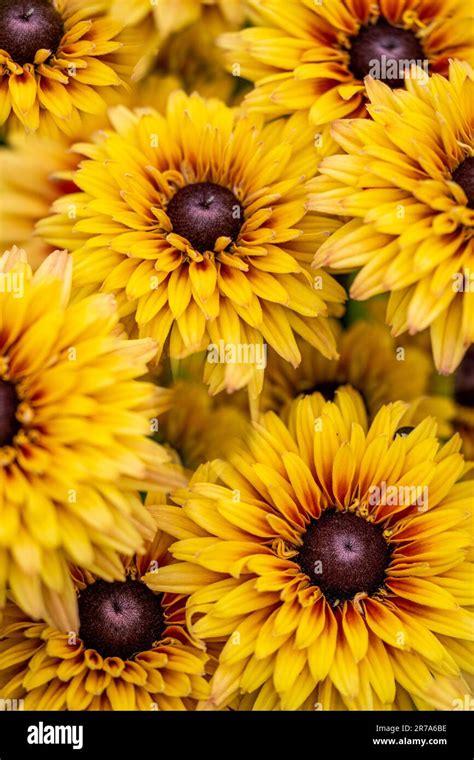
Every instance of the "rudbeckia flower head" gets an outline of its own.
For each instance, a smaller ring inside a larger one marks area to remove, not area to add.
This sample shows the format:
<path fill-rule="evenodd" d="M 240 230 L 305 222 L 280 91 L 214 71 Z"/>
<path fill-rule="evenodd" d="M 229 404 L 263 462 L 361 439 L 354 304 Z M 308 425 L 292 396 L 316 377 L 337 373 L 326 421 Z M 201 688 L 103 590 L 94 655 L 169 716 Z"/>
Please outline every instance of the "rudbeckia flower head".
<path fill-rule="evenodd" d="M 428 417 L 416 427 L 400 426 L 406 405 L 400 402 L 383 406 L 366 431 L 349 394 L 339 390 L 334 403 L 312 396 L 294 401 L 287 426 L 273 413 L 265 414 L 245 446 L 235 452 L 228 462 L 218 461 L 198 471 L 189 488 L 175 492 L 172 503 L 157 510 L 158 522 L 177 539 L 169 550 L 181 564 L 145 576 L 153 590 L 189 594 L 186 617 L 193 636 L 220 646 L 218 665 L 211 682 L 210 708 L 239 704 L 241 709 L 285 710 L 344 709 L 449 709 L 469 691 L 466 674 L 472 673 L 472 582 L 470 514 L 472 506 L 472 482 L 461 480 L 466 471 L 457 434 L 443 446 L 436 437 L 436 421 Z"/>
<path fill-rule="evenodd" d="M 152 3 L 148 0 L 134 0 L 132 7 L 129 0 L 111 0 L 110 15 L 134 30 L 139 35 L 141 56 L 134 69 L 133 80 L 140 80 L 154 72 L 163 70 L 180 78 L 183 88 L 190 92 L 197 91 L 204 95 L 221 96 L 224 100 L 231 94 L 236 82 L 225 70 L 222 51 L 214 42 L 221 33 L 242 27 L 245 17 L 246 3 L 242 0 L 188 0 L 184 2 L 173 0 L 162 0 Z"/>
<path fill-rule="evenodd" d="M 0 150 L 0 192 L 2 196 L 0 207 L 0 250 L 6 250 L 16 245 L 27 252 L 28 262 L 35 271 L 49 253 L 53 252 L 54 248 L 33 234 L 37 221 L 47 215 L 54 200 L 65 193 L 76 189 L 67 177 L 67 173 L 77 168 L 77 156 L 69 150 L 70 144 L 64 135 L 59 141 L 37 133 L 26 136 L 22 134 L 8 135 L 8 146 Z"/>
<path fill-rule="evenodd" d="M 79 129 L 81 112 L 96 113 L 104 110 L 106 104 L 101 94 L 124 83 L 120 75 L 127 74 L 128 60 L 122 51 L 123 44 L 120 37 L 122 25 L 107 15 L 107 8 L 103 1 L 88 3 L 75 0 L 1 0 L 0 5 L 0 125 L 8 120 L 23 125 L 28 131 L 58 129 L 66 133 L 73 133 Z"/>
<path fill-rule="evenodd" d="M 67 245 L 74 251 L 74 287 L 90 292 L 97 288 L 115 294 L 131 334 L 154 338 L 158 344 L 157 360 L 165 347 L 172 358 L 181 358 L 213 346 L 252 347 L 246 363 L 241 351 L 234 362 L 214 362 L 209 381 L 213 390 L 236 390 L 252 382 L 256 393 L 263 376 L 262 346 L 265 341 L 295 367 L 301 359 L 294 335 L 298 333 L 328 357 L 336 356 L 335 339 L 324 318 L 344 300 L 344 290 L 324 271 L 309 273 L 313 250 L 339 222 L 308 212 L 307 182 L 315 174 L 319 157 L 314 145 L 314 131 L 302 115 L 264 127 L 260 118 L 241 115 L 220 102 L 178 92 L 170 97 L 166 114 L 132 112 L 122 108 L 111 114 L 115 126 L 94 144 L 77 146 L 85 158 L 73 179 L 82 192 L 62 198 L 53 205 L 57 214 L 38 223 L 38 233 L 54 245 Z"/>
<path fill-rule="evenodd" d="M 143 549 L 145 540 L 154 536 L 154 521 L 140 500 L 139 491 L 165 489 L 184 482 L 178 470 L 167 464 L 169 457 L 161 447 L 148 438 L 152 432 L 151 418 L 160 412 L 160 390 L 153 385 L 134 380 L 143 375 L 156 349 L 152 340 L 130 341 L 123 337 L 113 297 L 100 293 L 73 304 L 69 303 L 71 261 L 65 251 L 51 254 L 32 277 L 24 252 L 14 249 L 0 257 L 0 497 L 0 610 L 5 602 L 5 593 L 9 587 L 16 602 L 34 619 L 43 618 L 63 630 L 74 630 L 77 620 L 76 599 L 67 568 L 72 562 L 108 580 L 123 578 L 119 554 L 127 556 Z"/>
<path fill-rule="evenodd" d="M 449 59 L 456 58 L 474 63 L 472 9 L 462 0 L 321 0 L 249 0 L 249 8 L 257 14 L 258 23 L 256 27 L 222 35 L 221 44 L 228 52 L 228 63 L 234 69 L 237 64 L 242 76 L 255 82 L 257 87 L 245 99 L 249 108 L 273 117 L 301 110 L 307 112 L 315 125 L 322 125 L 347 116 L 365 116 L 366 91 L 364 77 L 372 75 L 392 88 L 403 86 L 404 80 L 414 74 L 409 70 L 412 64 L 420 66 L 425 75 L 435 73 L 447 74 Z"/>
<path fill-rule="evenodd" d="M 360 320 L 344 330 L 337 321 L 331 320 L 331 326 L 335 334 L 340 355 L 338 361 L 331 361 L 313 351 L 309 345 L 299 341 L 302 358 L 300 366 L 295 369 L 285 363 L 272 351 L 269 357 L 268 368 L 260 401 L 260 408 L 264 411 L 273 410 L 280 414 L 285 414 L 297 396 L 318 393 L 326 400 L 334 400 L 337 389 L 342 386 L 350 386 L 357 391 L 368 419 L 373 419 L 382 405 L 398 400 L 413 401 L 428 392 L 432 363 L 426 352 L 415 346 L 398 346 L 383 324 Z"/>
<path fill-rule="evenodd" d="M 211 13 L 216 12 L 224 23 L 235 26 L 242 23 L 244 19 L 245 0 L 188 0 L 184 3 L 173 0 L 161 0 L 155 3 L 151 3 L 147 0 L 134 0 L 132 10 L 127 0 L 112 0 L 111 13 L 129 24 L 136 24 L 148 19 L 152 21 L 160 35 L 161 39 L 165 39 L 169 34 L 183 29 Z"/>
<path fill-rule="evenodd" d="M 132 710 L 147 711 L 195 709 L 198 700 L 205 700 L 210 692 L 205 672 L 208 657 L 201 646 L 197 646 L 186 631 L 184 599 L 171 594 L 155 594 L 141 579 L 142 573 L 151 567 L 166 566 L 170 560 L 166 550 L 169 539 L 158 535 L 143 557 L 136 557 L 123 565 L 124 580 L 109 582 L 98 579 L 89 573 L 74 572 L 74 585 L 78 595 L 79 628 L 65 633 L 40 621 L 35 623 L 10 600 L 0 630 L 0 698 L 23 698 L 26 710 Z"/>
<path fill-rule="evenodd" d="M 320 176 L 312 181 L 311 207 L 323 213 L 331 212 L 350 219 L 323 243 L 315 257 L 314 266 L 328 265 L 331 269 L 346 271 L 360 269 L 349 292 L 352 298 L 363 300 L 383 292 L 390 292 L 386 318 L 395 337 L 407 331 L 413 335 L 430 327 L 434 362 L 439 373 L 448 374 L 455 370 L 474 338 L 474 249 L 473 240 L 474 210 L 474 154 L 472 101 L 474 96 L 474 72 L 467 63 L 452 62 L 448 79 L 436 74 L 424 83 L 407 79 L 406 90 L 392 90 L 384 84 L 369 78 L 367 84 L 370 100 L 368 108 L 372 120 L 338 120 L 332 130 L 332 136 L 346 153 L 325 158 L 320 165 Z"/>
<path fill-rule="evenodd" d="M 224 457 L 232 451 L 237 441 L 245 438 L 249 425 L 246 413 L 246 395 L 237 394 L 242 406 L 233 403 L 235 397 L 222 394 L 211 396 L 206 385 L 194 379 L 182 377 L 175 380 L 170 387 L 162 392 L 168 394 L 169 408 L 160 418 L 159 434 L 164 444 L 170 447 L 175 457 L 187 471 L 190 477 L 198 466 L 218 457 Z"/>
<path fill-rule="evenodd" d="M 80 160 L 80 155 L 71 150 L 72 145 L 103 129 L 111 128 L 106 110 L 98 114 L 89 114 L 83 118 L 75 134 L 67 135 L 61 132 L 44 134 L 40 131 L 26 136 L 24 130 L 8 133 L 6 146 L 0 149 L 0 192 L 2 199 L 0 206 L 0 250 L 10 249 L 14 244 L 27 251 L 29 263 L 35 271 L 47 255 L 54 250 L 51 246 L 34 233 L 36 223 L 48 215 L 54 201 L 65 194 L 78 191 L 72 177 Z M 148 77 L 122 96 L 129 105 L 138 108 L 146 107 L 150 104 L 160 112 L 165 110 L 168 97 L 174 90 L 179 89 L 179 81 L 174 77 L 155 74 Z"/>

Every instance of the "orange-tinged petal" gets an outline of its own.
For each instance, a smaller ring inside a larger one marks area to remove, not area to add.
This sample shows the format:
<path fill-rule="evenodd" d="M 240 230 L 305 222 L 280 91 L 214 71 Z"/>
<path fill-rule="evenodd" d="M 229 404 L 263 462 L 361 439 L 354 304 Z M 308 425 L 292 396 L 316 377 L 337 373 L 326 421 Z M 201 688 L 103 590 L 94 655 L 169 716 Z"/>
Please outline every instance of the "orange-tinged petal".
<path fill-rule="evenodd" d="M 12 75 L 9 79 L 9 90 L 13 107 L 20 116 L 26 116 L 33 107 L 37 96 L 37 87 L 34 74 L 25 67 L 21 75 Z"/>

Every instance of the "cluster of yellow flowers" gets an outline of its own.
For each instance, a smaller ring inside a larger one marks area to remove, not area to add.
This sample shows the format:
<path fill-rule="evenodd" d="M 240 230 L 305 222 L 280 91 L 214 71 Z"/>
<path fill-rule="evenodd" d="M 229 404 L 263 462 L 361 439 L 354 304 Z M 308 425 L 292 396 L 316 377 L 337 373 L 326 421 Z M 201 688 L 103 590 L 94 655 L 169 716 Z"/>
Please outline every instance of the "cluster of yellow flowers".
<path fill-rule="evenodd" d="M 21 699 L 30 710 L 452 710 L 469 703 L 474 685 L 472 508 L 474 497 L 474 48 L 468 2 L 457 0 L 0 0 L 0 430 L 0 701 Z"/>

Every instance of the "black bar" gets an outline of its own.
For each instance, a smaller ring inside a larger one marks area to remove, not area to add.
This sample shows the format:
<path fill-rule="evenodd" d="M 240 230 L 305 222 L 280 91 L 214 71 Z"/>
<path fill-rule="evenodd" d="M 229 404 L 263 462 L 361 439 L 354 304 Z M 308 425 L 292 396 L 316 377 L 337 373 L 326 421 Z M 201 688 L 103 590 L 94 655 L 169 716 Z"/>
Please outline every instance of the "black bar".
<path fill-rule="evenodd" d="M 472 712 L 302 712 L 294 713 L 272 712 L 152 712 L 148 713 L 108 712 L 20 712 L 0 712 L 0 760 L 21 760 L 25 757 L 52 758 L 87 758 L 105 755 L 106 760 L 137 760 L 142 757 L 160 759 L 170 752 L 179 757 L 188 751 L 190 760 L 196 757 L 236 757 L 237 750 L 242 749 L 242 760 L 254 757 L 257 750 L 267 759 L 274 750 L 276 760 L 285 756 L 287 746 L 291 747 L 289 760 L 306 752 L 314 759 L 329 754 L 329 760 L 341 757 L 341 753 L 380 758 L 391 757 L 428 759 L 470 760 L 474 757 L 472 735 Z M 70 744 L 49 744 L 50 737 L 60 742 L 68 740 L 76 744 L 77 750 Z M 29 744 L 29 740 L 43 740 L 42 744 Z"/>

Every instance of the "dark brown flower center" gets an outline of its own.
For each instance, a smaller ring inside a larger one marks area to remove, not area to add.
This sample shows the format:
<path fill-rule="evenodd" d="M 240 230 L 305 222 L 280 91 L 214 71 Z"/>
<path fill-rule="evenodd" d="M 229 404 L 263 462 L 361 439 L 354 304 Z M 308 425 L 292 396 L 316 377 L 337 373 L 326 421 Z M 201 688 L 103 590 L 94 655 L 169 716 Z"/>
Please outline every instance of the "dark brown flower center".
<path fill-rule="evenodd" d="M 474 406 L 474 346 L 471 346 L 466 353 L 455 375 L 455 399 L 460 405 L 473 408 Z"/>
<path fill-rule="evenodd" d="M 11 445 L 14 437 L 19 430 L 21 426 L 16 417 L 16 412 L 19 402 L 15 387 L 12 383 L 0 379 L 0 446 Z"/>
<path fill-rule="evenodd" d="M 141 582 L 130 579 L 124 582 L 116 582 L 110 583 L 100 580 L 88 586 L 80 593 L 79 600 L 80 636 L 86 648 L 94 649 L 104 657 L 118 657 L 124 660 L 132 658 L 137 653 L 148 650 L 162 637 L 165 627 L 160 595 L 156 595 Z"/>
<path fill-rule="evenodd" d="M 187 239 L 194 249 L 200 252 L 213 251 L 217 239 L 222 236 L 229 237 L 235 241 L 240 231 L 243 220 L 243 210 L 235 195 L 228 189 L 214 183 L 204 182 L 188 185 L 179 189 L 169 203 L 167 208 L 167 212 L 172 224 L 174 232 Z"/>
<path fill-rule="evenodd" d="M 48 0 L 0 0 L 0 49 L 8 52 L 13 60 L 18 64 L 33 63 L 37 51 L 44 48 L 54 53 L 57 49 L 64 33 L 64 28 L 61 16 Z"/>
<path fill-rule="evenodd" d="M 340 512 L 334 509 L 329 509 L 317 520 L 311 522 L 304 537 L 303 546 L 296 560 L 303 571 L 315 585 L 319 586 L 329 601 L 349 599 L 361 591 L 371 595 L 382 586 L 385 578 L 385 572 L 390 560 L 390 549 L 384 537 L 382 528 L 350 512 Z"/>
<path fill-rule="evenodd" d="M 412 426 L 402 426 L 396 430 L 395 435 L 394 433 L 394 438 L 398 437 L 402 437 L 404 438 L 408 436 L 415 428 Z"/>
<path fill-rule="evenodd" d="M 322 381 L 324 382 L 317 383 L 302 391 L 306 396 L 318 392 L 323 396 L 326 401 L 334 402 L 336 398 L 336 391 L 347 384 L 343 381 Z M 370 409 L 366 394 L 358 387 L 352 384 L 352 387 L 361 397 L 367 413 L 370 415 Z"/>
<path fill-rule="evenodd" d="M 308 395 L 318 392 L 323 396 L 326 401 L 334 401 L 336 390 L 341 387 L 341 383 L 333 381 L 323 381 L 325 382 L 317 383 L 303 392 Z"/>
<path fill-rule="evenodd" d="M 468 202 L 467 204 L 470 209 L 474 208 L 474 156 L 470 156 L 463 160 L 452 174 L 452 179 L 461 186 L 467 196 Z"/>
<path fill-rule="evenodd" d="M 415 34 L 411 31 L 392 26 L 384 19 L 379 19 L 376 24 L 368 26 L 362 26 L 351 44 L 349 68 L 357 79 L 363 80 L 365 76 L 370 75 L 384 82 L 392 88 L 403 87 L 405 74 L 409 67 L 409 62 L 423 61 L 425 57 L 422 46 Z"/>

